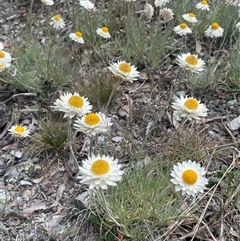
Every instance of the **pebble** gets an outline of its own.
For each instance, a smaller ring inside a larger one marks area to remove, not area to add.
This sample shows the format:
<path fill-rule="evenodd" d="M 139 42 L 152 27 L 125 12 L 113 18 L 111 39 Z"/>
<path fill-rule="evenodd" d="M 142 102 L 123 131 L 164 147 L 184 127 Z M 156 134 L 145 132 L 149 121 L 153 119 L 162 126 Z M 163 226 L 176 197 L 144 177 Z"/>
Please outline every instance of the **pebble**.
<path fill-rule="evenodd" d="M 21 180 L 20 183 L 21 186 L 32 186 L 33 184 L 31 182 L 23 180 Z"/>
<path fill-rule="evenodd" d="M 10 169 L 4 174 L 4 178 L 8 183 L 8 181 L 11 182 L 15 179 L 17 178 L 18 172 L 16 167 L 14 167 Z"/>
<path fill-rule="evenodd" d="M 98 139 L 98 144 L 102 145 L 105 144 L 105 137 L 103 136 L 99 136 Z"/>
<path fill-rule="evenodd" d="M 10 199 L 10 193 L 5 189 L 0 189 L 0 203 L 5 203 L 9 201 Z"/>
<path fill-rule="evenodd" d="M 81 210 L 89 208 L 90 200 L 90 195 L 89 191 L 86 191 L 82 193 L 77 196 L 75 200 L 76 200 L 77 207 Z"/>
<path fill-rule="evenodd" d="M 46 227 L 51 228 L 55 227 L 59 222 L 61 219 L 61 215 L 54 215 L 51 219 L 50 221 L 46 222 L 45 223 Z"/>
<path fill-rule="evenodd" d="M 16 158 L 20 159 L 22 157 L 23 153 L 19 151 L 10 150 L 12 151 L 10 153 L 16 157 Z"/>
<path fill-rule="evenodd" d="M 28 202 L 32 196 L 32 192 L 29 190 L 27 189 L 23 191 L 21 195 L 23 199 L 27 200 Z"/>
<path fill-rule="evenodd" d="M 121 136 L 116 136 L 112 138 L 112 141 L 116 143 L 120 142 L 122 138 Z"/>

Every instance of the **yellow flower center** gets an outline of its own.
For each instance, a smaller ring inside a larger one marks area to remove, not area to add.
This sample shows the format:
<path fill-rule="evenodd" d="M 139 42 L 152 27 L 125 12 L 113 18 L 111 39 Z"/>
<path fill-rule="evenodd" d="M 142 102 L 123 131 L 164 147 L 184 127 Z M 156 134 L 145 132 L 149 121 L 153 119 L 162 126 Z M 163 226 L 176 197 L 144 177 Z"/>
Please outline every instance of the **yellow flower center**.
<path fill-rule="evenodd" d="M 53 19 L 58 22 L 61 20 L 60 14 L 58 14 L 54 16 Z"/>
<path fill-rule="evenodd" d="M 94 113 L 90 113 L 86 115 L 84 121 L 87 125 L 92 126 L 96 125 L 100 123 L 100 119 L 98 115 Z"/>
<path fill-rule="evenodd" d="M 0 58 L 4 58 L 5 57 L 5 53 L 2 51 L 0 51 Z"/>
<path fill-rule="evenodd" d="M 219 28 L 219 24 L 216 22 L 214 22 L 211 26 L 211 27 L 213 30 L 217 30 Z"/>
<path fill-rule="evenodd" d="M 199 104 L 198 105 L 198 101 L 194 98 L 190 98 L 186 100 L 184 104 L 184 106 L 188 109 L 192 110 L 196 110 L 197 109 Z"/>
<path fill-rule="evenodd" d="M 130 73 L 131 71 L 131 67 L 128 63 L 124 62 L 120 64 L 119 63 L 118 69 L 123 72 L 126 73 Z"/>
<path fill-rule="evenodd" d="M 190 56 L 187 56 L 185 60 L 187 64 L 194 66 L 196 66 L 198 64 L 198 60 L 196 56 L 192 55 L 188 55 Z"/>
<path fill-rule="evenodd" d="M 191 185 L 195 184 L 198 179 L 198 174 L 193 170 L 189 169 L 185 171 L 184 171 L 182 175 L 182 178 L 185 184 Z"/>
<path fill-rule="evenodd" d="M 5 67 L 6 66 L 2 63 L 0 63 L 0 69 L 4 69 Z"/>
<path fill-rule="evenodd" d="M 82 33 L 79 31 L 78 31 L 75 33 L 76 37 L 81 38 L 82 37 Z"/>
<path fill-rule="evenodd" d="M 79 108 L 83 107 L 84 101 L 84 100 L 81 96 L 75 95 L 74 95 L 70 97 L 68 101 L 68 104 L 75 108 Z"/>
<path fill-rule="evenodd" d="M 194 16 L 195 18 L 195 14 L 191 12 L 190 14 L 189 12 L 189 17 L 193 18 Z"/>
<path fill-rule="evenodd" d="M 23 126 L 16 126 L 14 130 L 15 130 L 15 132 L 23 134 L 21 133 L 24 133 L 25 129 Z"/>
<path fill-rule="evenodd" d="M 102 31 L 105 33 L 108 33 L 108 28 L 106 27 L 102 27 Z"/>
<path fill-rule="evenodd" d="M 91 172 L 92 170 L 93 174 L 101 176 L 100 175 L 108 174 L 106 173 L 108 173 L 110 169 L 110 165 L 109 164 L 106 160 L 102 159 L 99 159 L 97 160 L 93 163 L 91 167 Z"/>
<path fill-rule="evenodd" d="M 201 3 L 201 4 L 206 5 L 209 3 L 205 0 L 202 0 Z"/>
<path fill-rule="evenodd" d="M 186 29 L 188 27 L 186 23 L 181 23 L 180 26 L 181 29 Z"/>

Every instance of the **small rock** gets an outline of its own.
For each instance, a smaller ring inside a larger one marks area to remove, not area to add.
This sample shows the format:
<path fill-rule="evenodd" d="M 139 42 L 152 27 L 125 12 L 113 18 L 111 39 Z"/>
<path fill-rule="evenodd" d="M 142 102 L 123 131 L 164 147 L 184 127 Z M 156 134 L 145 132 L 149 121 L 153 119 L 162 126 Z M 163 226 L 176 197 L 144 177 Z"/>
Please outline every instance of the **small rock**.
<path fill-rule="evenodd" d="M 215 131 L 209 130 L 208 132 L 211 137 L 216 138 L 220 138 L 219 135 L 214 132 Z"/>
<path fill-rule="evenodd" d="M 4 179 L 6 182 L 10 182 L 11 183 L 15 182 L 18 174 L 17 168 L 15 167 L 14 167 L 10 169 L 4 174 Z"/>
<path fill-rule="evenodd" d="M 75 200 L 76 200 L 76 204 L 79 209 L 81 210 L 89 208 L 90 200 L 90 195 L 89 191 L 84 191 L 84 192 L 78 195 Z"/>
<path fill-rule="evenodd" d="M 105 144 L 105 137 L 103 136 L 99 136 L 98 139 L 98 144 L 102 145 Z"/>
<path fill-rule="evenodd" d="M 30 190 L 27 189 L 23 191 L 21 195 L 23 199 L 27 200 L 28 202 L 32 196 L 32 194 Z"/>
<path fill-rule="evenodd" d="M 5 189 L 0 189 L 0 203 L 2 204 L 3 203 L 4 204 L 10 200 L 10 193 Z"/>
<path fill-rule="evenodd" d="M 227 105 L 229 106 L 233 106 L 238 102 L 236 100 L 231 100 L 227 102 Z"/>
<path fill-rule="evenodd" d="M 22 180 L 20 182 L 21 187 L 22 186 L 32 186 L 32 183 L 28 181 Z"/>
<path fill-rule="evenodd" d="M 229 129 L 233 131 L 239 129 L 240 127 L 240 116 L 237 117 L 230 121 L 227 125 L 229 128 Z"/>
<path fill-rule="evenodd" d="M 122 137 L 120 136 L 115 136 L 117 137 L 113 137 L 112 140 L 112 141 L 117 143 L 121 141 Z"/>
<path fill-rule="evenodd" d="M 121 108 L 120 108 L 117 113 L 118 113 L 119 116 L 123 118 L 127 118 L 129 115 L 127 111 Z"/>
<path fill-rule="evenodd" d="M 54 215 L 50 221 L 45 223 L 46 227 L 51 228 L 55 227 L 60 221 L 61 220 L 61 216 L 59 215 Z"/>
<path fill-rule="evenodd" d="M 16 158 L 20 159 L 22 157 L 23 153 L 19 151 L 15 151 L 13 149 L 10 153 L 16 157 Z"/>
<path fill-rule="evenodd" d="M 37 162 L 35 165 L 34 163 L 34 173 L 39 174 L 39 176 L 42 172 L 42 169 L 41 164 L 40 166 Z"/>

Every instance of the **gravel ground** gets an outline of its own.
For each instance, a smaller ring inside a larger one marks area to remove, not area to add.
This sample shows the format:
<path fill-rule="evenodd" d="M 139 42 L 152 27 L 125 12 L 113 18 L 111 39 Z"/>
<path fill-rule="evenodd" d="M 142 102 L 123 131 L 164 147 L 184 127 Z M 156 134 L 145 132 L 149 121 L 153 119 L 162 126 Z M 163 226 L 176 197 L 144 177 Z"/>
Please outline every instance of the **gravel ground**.
<path fill-rule="evenodd" d="M 67 152 L 58 157 L 51 155 L 47 158 L 42 156 L 34 157 L 25 149 L 26 141 L 20 141 L 18 150 L 13 158 L 15 143 L 7 131 L 12 124 L 12 110 L 19 114 L 19 118 L 34 132 L 41 121 L 40 117 L 45 110 L 29 110 L 28 106 L 35 101 L 33 96 L 21 95 L 18 91 L 3 83 L 0 83 L 0 142 L 1 148 L 0 153 L 1 157 L 0 164 L 0 199 L 6 199 L 7 203 L 0 215 L 4 227 L 0 228 L 1 240 L 19 240 L 23 241 L 38 240 L 77 240 L 92 241 L 97 239 L 99 235 L 95 226 L 88 223 L 86 218 L 89 213 L 81 209 L 79 185 L 73 177 L 66 171 L 66 167 L 62 164 L 67 157 Z M 170 92 L 169 86 L 180 80 L 181 84 L 174 84 L 178 91 L 183 91 L 187 94 L 193 94 L 187 89 L 185 81 L 180 78 L 176 80 L 176 69 L 166 70 L 167 63 L 158 73 L 152 73 L 151 80 L 145 82 L 137 81 L 132 85 L 122 86 L 123 95 L 117 99 L 115 105 L 109 109 L 109 114 L 114 123 L 110 137 L 112 143 L 111 147 L 124 165 L 129 159 L 128 153 L 123 153 L 119 143 L 122 139 L 132 140 L 128 147 L 133 149 L 141 144 L 152 125 L 153 117 L 158 119 L 158 123 L 151 135 L 142 154 L 145 161 L 149 156 L 163 151 L 165 146 L 169 146 L 169 151 L 177 152 L 173 143 L 169 145 L 169 141 L 175 132 L 175 124 L 171 122 L 169 107 Z M 221 145 L 235 141 L 239 141 L 239 130 L 229 131 L 225 125 L 240 114 L 240 98 L 238 92 L 232 94 L 219 90 L 195 90 L 194 94 L 202 99 L 207 105 L 210 111 L 209 117 L 203 120 L 198 130 L 204 138 L 202 139 L 203 145 Z M 6 47 L 11 47 L 9 37 L 22 41 L 22 30 L 26 28 L 26 19 L 31 1 L 8 1 L 0 0 L 0 39 Z M 239 214 L 235 209 L 233 213 L 226 213 L 226 218 L 221 219 L 224 224 L 224 232 L 228 232 L 225 240 L 240 240 L 240 221 Z M 210 167 L 212 172 L 220 169 L 223 164 L 230 165 L 234 153 L 226 151 L 216 163 L 211 163 Z M 33 1 L 32 19 L 41 18 L 48 13 L 42 10 L 40 1 Z M 66 1 L 55 5 L 56 10 L 60 9 L 63 16 L 71 8 L 71 4 Z M 176 139 L 179 150 L 187 148 L 181 138 L 188 138 L 191 134 L 179 133 L 180 137 Z M 86 140 L 78 136 L 75 149 L 79 154 Z M 132 110 L 133 124 L 132 130 L 126 129 L 129 114 Z M 212 232 L 218 236 L 219 227 L 215 225 Z M 74 164 L 69 161 L 68 165 L 74 175 Z M 214 205 L 210 206 L 212 218 L 217 218 L 214 214 Z M 159 106 L 166 106 L 166 109 L 159 110 Z M 213 240 L 211 239 L 194 239 L 198 240 Z M 178 238 L 173 240 L 183 240 Z"/>

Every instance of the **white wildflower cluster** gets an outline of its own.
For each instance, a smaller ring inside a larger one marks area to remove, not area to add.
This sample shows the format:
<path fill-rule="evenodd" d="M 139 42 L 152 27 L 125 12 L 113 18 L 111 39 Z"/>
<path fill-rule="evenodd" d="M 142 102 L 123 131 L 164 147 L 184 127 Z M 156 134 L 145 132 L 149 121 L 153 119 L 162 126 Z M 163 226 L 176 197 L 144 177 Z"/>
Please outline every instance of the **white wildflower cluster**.
<path fill-rule="evenodd" d="M 103 134 L 108 132 L 112 124 L 105 114 L 100 112 L 97 113 L 91 112 L 92 108 L 87 98 L 79 95 L 76 91 L 74 94 L 68 93 L 62 94 L 54 103 L 52 107 L 55 111 L 61 111 L 65 113 L 64 117 L 72 118 L 77 117 L 72 126 L 78 131 L 90 136 L 94 136 L 98 134 Z M 118 160 L 112 157 L 104 155 L 90 155 L 87 159 L 83 161 L 83 165 L 80 168 L 80 174 L 79 179 L 81 179 L 81 183 L 88 184 L 90 189 L 96 188 L 107 189 L 108 186 L 115 186 L 117 181 L 120 181 L 122 178 L 123 172 L 119 163 L 118 165 Z"/>

